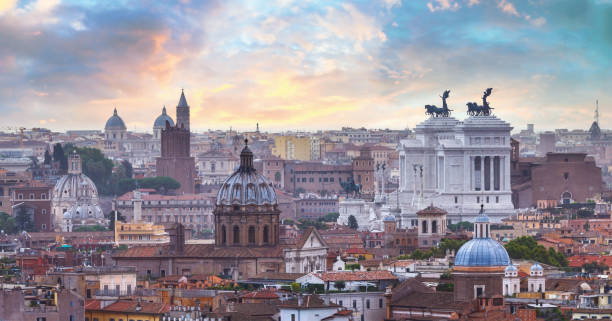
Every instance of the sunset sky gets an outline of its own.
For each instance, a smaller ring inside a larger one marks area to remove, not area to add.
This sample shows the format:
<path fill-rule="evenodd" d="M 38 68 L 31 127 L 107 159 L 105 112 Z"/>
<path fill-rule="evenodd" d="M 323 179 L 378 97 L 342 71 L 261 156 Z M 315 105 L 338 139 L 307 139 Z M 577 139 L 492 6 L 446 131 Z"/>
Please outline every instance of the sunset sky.
<path fill-rule="evenodd" d="M 191 107 L 192 129 L 254 129 L 256 122 L 265 131 L 331 129 L 346 126 L 374 128 L 411 128 L 425 118 L 423 104 L 442 104 L 438 96 L 446 89 L 451 89 L 449 104 L 458 120 L 465 118 L 466 101 L 479 101 L 485 87 L 495 88 L 489 100 L 496 115 L 510 122 L 517 130 L 535 122 L 536 129 L 573 128 L 589 129 L 596 99 L 600 100 L 601 128 L 612 128 L 612 0 L 466 0 L 294 1 L 290 0 L 236 1 L 112 1 L 40 0 L 28 1 L 0 0 L 0 126 L 48 127 L 55 130 L 78 129 L 102 129 L 115 106 L 130 130 L 149 131 L 164 104 L 173 118 L 182 87 Z"/>

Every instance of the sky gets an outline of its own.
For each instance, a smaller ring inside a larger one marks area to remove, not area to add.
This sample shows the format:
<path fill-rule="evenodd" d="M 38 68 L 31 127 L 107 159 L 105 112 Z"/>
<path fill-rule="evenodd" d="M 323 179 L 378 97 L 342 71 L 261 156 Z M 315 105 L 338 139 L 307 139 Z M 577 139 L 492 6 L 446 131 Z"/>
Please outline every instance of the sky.
<path fill-rule="evenodd" d="M 536 130 L 590 128 L 596 99 L 599 99 L 600 127 L 612 128 L 612 0 L 427 0 L 311 1 L 307 0 L 191 1 L 0 0 L 0 130 L 18 126 L 57 129 L 102 129 L 115 107 L 130 131 L 150 131 L 164 104 L 173 118 L 182 87 L 191 108 L 191 130 L 226 129 L 253 130 L 258 122 L 262 131 L 334 129 L 343 126 L 398 129 L 411 128 L 425 119 L 424 104 L 441 105 L 440 94 L 450 88 L 449 105 L 457 119 L 466 118 L 466 102 L 480 101 L 484 88 L 494 88 L 489 100 L 495 115 L 509 122 L 516 130 L 534 122 Z"/>

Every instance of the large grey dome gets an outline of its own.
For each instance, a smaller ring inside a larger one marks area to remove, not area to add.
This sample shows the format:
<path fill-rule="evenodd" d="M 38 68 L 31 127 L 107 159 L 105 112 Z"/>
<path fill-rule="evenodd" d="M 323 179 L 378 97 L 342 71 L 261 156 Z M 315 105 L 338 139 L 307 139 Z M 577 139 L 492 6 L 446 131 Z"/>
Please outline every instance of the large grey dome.
<path fill-rule="evenodd" d="M 216 206 L 225 205 L 276 205 L 277 201 L 274 189 L 271 184 L 261 175 L 259 175 L 253 166 L 253 154 L 246 145 L 240 154 L 240 167 L 230 176 L 225 180 L 218 192 Z"/>
<path fill-rule="evenodd" d="M 115 107 L 113 115 L 108 119 L 105 126 L 105 130 L 125 130 L 127 129 L 122 119 L 118 115 L 117 110 Z"/>
<path fill-rule="evenodd" d="M 174 122 L 172 118 L 166 114 L 166 107 L 164 106 L 162 110 L 162 114 L 156 118 L 153 128 L 156 129 L 164 129 L 166 126 L 166 121 L 168 121 L 170 125 L 170 126 L 174 126 Z"/>

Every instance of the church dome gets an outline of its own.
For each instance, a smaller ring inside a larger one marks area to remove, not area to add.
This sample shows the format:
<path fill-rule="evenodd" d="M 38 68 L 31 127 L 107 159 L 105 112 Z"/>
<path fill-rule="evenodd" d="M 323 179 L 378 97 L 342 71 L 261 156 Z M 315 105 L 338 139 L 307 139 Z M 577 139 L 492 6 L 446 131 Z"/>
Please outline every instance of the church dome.
<path fill-rule="evenodd" d="M 174 126 L 174 122 L 172 118 L 166 114 L 166 107 L 164 106 L 162 110 L 162 114 L 156 118 L 153 128 L 156 129 L 164 129 L 166 126 L 166 121 L 168 121 L 170 125 L 170 126 Z"/>
<path fill-rule="evenodd" d="M 509 273 L 518 272 L 518 269 L 513 265 L 512 264 L 508 265 L 505 269 L 505 273 Z"/>
<path fill-rule="evenodd" d="M 530 272 L 534 273 L 535 272 L 543 272 L 544 269 L 543 268 L 538 262 L 535 262 L 530 268 Z"/>
<path fill-rule="evenodd" d="M 477 238 L 469 241 L 462 246 L 456 254 L 454 266 L 477 267 L 502 266 L 508 266 L 510 263 L 510 259 L 506 250 L 501 244 L 489 238 Z"/>
<path fill-rule="evenodd" d="M 73 200 L 80 198 L 98 199 L 98 194 L 96 186 L 91 179 L 84 174 L 80 173 L 81 174 L 68 174 L 61 177 L 56 184 L 53 190 L 53 197 L 54 201 L 59 202 L 66 200 Z"/>
<path fill-rule="evenodd" d="M 509 256 L 505 248 L 498 242 L 490 238 L 490 232 L 489 225 L 490 221 L 484 210 L 484 206 L 481 205 L 480 215 L 476 219 L 474 225 L 475 229 L 474 234 L 474 238 L 463 245 L 458 251 L 455 258 L 454 266 L 473 267 L 505 267 L 511 264 Z"/>
<path fill-rule="evenodd" d="M 125 130 L 127 129 L 122 119 L 118 115 L 117 110 L 115 107 L 113 115 L 108 119 L 105 126 L 105 130 Z"/>
<path fill-rule="evenodd" d="M 217 206 L 224 205 L 276 205 L 277 201 L 274 189 L 271 183 L 266 180 L 262 175 L 259 175 L 253 166 L 253 154 L 249 148 L 245 146 L 240 155 L 240 166 L 234 173 L 225 180 L 218 192 L 216 203 Z"/>

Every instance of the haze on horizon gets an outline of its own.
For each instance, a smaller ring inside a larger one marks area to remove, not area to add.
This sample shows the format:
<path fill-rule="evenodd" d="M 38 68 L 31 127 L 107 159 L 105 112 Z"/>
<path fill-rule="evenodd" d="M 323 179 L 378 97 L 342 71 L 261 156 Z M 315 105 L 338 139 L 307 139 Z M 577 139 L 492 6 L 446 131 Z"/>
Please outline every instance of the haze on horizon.
<path fill-rule="evenodd" d="M 46 127 L 56 130 L 79 129 L 101 129 L 115 107 L 130 130 L 149 131 L 164 104 L 173 118 L 181 87 L 185 89 L 194 129 L 254 129 L 257 122 L 264 131 L 334 129 L 343 126 L 399 129 L 413 126 L 425 119 L 424 104 L 442 104 L 438 95 L 451 88 L 449 104 L 458 120 L 465 118 L 466 101 L 479 101 L 485 87 L 495 88 L 489 100 L 496 115 L 511 123 L 516 130 L 534 122 L 537 130 L 560 128 L 590 128 L 595 102 L 599 98 L 601 128 L 611 128 L 612 0 L 432 0 L 326 1 L 322 3 L 289 0 L 265 1 L 179 1 L 174 3 L 113 1 L 40 0 L 0 0 L 0 107 L 3 117 L 0 126 Z"/>

